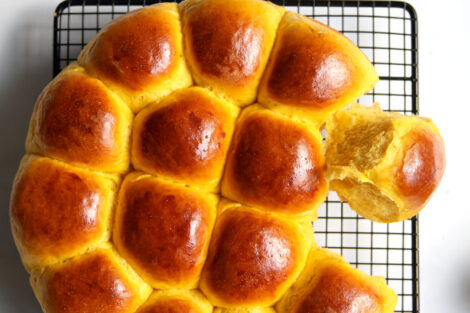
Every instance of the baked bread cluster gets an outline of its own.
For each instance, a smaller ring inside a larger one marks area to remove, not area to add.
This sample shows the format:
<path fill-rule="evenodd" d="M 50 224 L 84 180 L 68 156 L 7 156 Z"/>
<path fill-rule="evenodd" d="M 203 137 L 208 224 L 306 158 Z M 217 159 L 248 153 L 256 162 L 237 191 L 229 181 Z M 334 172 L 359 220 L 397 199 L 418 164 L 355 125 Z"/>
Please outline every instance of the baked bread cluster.
<path fill-rule="evenodd" d="M 209 313 L 393 312 L 398 297 L 382 278 L 372 277 L 352 267 L 338 255 L 316 246 L 311 224 L 331 187 L 361 215 L 376 221 L 393 222 L 414 216 L 425 204 L 442 176 L 445 161 L 442 138 L 431 120 L 382 112 L 379 108 L 347 107 L 375 86 L 379 77 L 366 56 L 342 34 L 316 21 L 261 0 L 185 0 L 181 4 L 163 3 L 136 10 L 117 18 L 101 30 L 84 49 L 77 60 L 61 72 L 41 93 L 34 108 L 26 143 L 26 152 L 14 181 L 10 205 L 11 225 L 14 239 L 44 313 L 154 313 L 158 312 Z M 320 131 L 326 125 L 326 154 Z"/>

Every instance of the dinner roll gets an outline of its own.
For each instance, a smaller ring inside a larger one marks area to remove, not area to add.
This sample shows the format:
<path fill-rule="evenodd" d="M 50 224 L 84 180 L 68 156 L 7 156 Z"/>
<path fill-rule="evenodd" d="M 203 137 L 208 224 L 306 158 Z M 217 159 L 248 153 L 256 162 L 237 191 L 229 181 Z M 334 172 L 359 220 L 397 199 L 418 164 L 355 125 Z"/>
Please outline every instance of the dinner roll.
<path fill-rule="evenodd" d="M 268 2 L 257 0 L 185 0 L 180 5 L 183 35 L 185 46 L 185 55 L 196 83 L 224 93 L 234 99 L 241 105 L 253 103 L 256 97 L 257 89 L 274 41 L 278 24 L 285 9 Z"/>
<path fill-rule="evenodd" d="M 114 196 L 118 181 L 115 177 L 92 172 L 70 166 L 64 163 L 47 158 L 29 155 L 23 158 L 13 185 L 10 204 L 10 220 L 13 236 L 23 262 L 28 271 L 32 269 L 49 265 L 81 253 L 100 244 L 109 240 Z"/>
<path fill-rule="evenodd" d="M 328 165 L 327 175 L 331 188 L 360 215 L 375 221 L 388 223 L 402 221 L 417 214 L 426 204 L 442 178 L 445 167 L 445 157 L 444 144 L 437 128 L 430 119 L 414 116 L 406 116 L 396 113 L 383 113 L 378 105 L 371 107 L 363 107 L 356 105 L 350 110 L 339 111 L 327 122 L 326 161 Z"/>
<path fill-rule="evenodd" d="M 217 191 L 222 174 L 226 156 L 232 135 L 236 117 L 239 111 L 237 106 L 207 90 L 199 87 L 194 87 L 177 90 L 160 102 L 151 105 L 139 113 L 136 118 L 133 131 L 132 150 L 132 162 L 135 168 L 193 186 L 212 191 Z"/>
<path fill-rule="evenodd" d="M 132 113 L 124 103 L 98 80 L 87 75 L 83 69 L 73 64 L 56 77 L 43 91 L 38 99 L 34 110 L 26 143 L 26 149 L 28 153 L 41 154 L 62 160 L 70 164 L 106 172 L 122 172 L 128 169 L 129 163 L 129 151 L 130 127 L 133 117 Z"/>
<path fill-rule="evenodd" d="M 159 179 L 143 173 L 135 172 L 128 175 L 122 184 L 119 194 L 113 238 L 119 252 L 151 286 L 158 289 L 179 288 L 197 288 L 198 279 L 204 263 L 215 219 L 217 198 L 215 195 L 205 194 L 195 190 Z"/>
<path fill-rule="evenodd" d="M 90 73 L 103 81 L 127 103 L 134 112 L 138 111 L 150 102 L 159 100 L 175 89 L 186 87 L 192 85 L 192 79 L 183 56 L 181 28 L 177 5 L 173 3 L 162 3 L 136 10 L 117 18 L 103 28 L 84 49 L 77 60 Z"/>
<path fill-rule="evenodd" d="M 43 271 L 32 271 L 31 284 L 44 312 L 51 313 L 133 313 L 148 297 L 151 292 L 151 288 L 137 276 L 130 266 L 114 252 L 107 244 L 104 248 L 74 258 L 63 263 L 57 264 L 47 268 Z"/>
<path fill-rule="evenodd" d="M 222 186 L 222 195 L 228 198 L 257 207 L 272 211 L 293 215 L 316 214 L 316 209 L 325 199 L 327 192 L 327 186 L 324 176 L 324 150 L 320 133 L 317 129 L 308 123 L 297 119 L 291 119 L 263 108 L 258 105 L 254 105 L 244 109 L 236 124 L 236 128 L 228 156 Z"/>
<path fill-rule="evenodd" d="M 313 244 L 313 234 L 310 222 L 294 222 L 285 217 L 223 201 L 219 207 L 220 213 L 217 219 L 206 262 L 199 286 L 214 306 L 231 308 L 240 307 L 258 307 L 269 306 L 275 303 L 296 279 L 303 267 L 306 259 L 309 247 Z"/>
<path fill-rule="evenodd" d="M 348 106 L 365 93 L 373 89 L 378 80 L 378 76 L 373 66 L 364 54 L 360 51 L 358 47 L 342 34 L 317 21 L 292 12 L 286 12 L 280 24 L 275 45 L 261 84 L 258 100 L 261 104 L 289 114 L 296 114 L 310 118 L 314 122 L 320 126 L 330 114 L 339 109 Z"/>
<path fill-rule="evenodd" d="M 339 255 L 326 249 L 314 248 L 310 252 L 306 266 L 296 282 L 276 306 L 277 313 L 311 313 L 324 312 L 347 313 L 357 312 L 372 313 L 393 313 L 397 300 L 397 296 L 393 290 L 385 284 L 385 280 L 381 277 L 372 277 L 351 266 Z"/>
<path fill-rule="evenodd" d="M 155 291 L 149 298 L 146 303 L 139 308 L 136 313 L 213 313 L 213 308 L 209 301 L 199 292 L 194 290 L 186 290 L 176 289 L 174 290 Z"/>

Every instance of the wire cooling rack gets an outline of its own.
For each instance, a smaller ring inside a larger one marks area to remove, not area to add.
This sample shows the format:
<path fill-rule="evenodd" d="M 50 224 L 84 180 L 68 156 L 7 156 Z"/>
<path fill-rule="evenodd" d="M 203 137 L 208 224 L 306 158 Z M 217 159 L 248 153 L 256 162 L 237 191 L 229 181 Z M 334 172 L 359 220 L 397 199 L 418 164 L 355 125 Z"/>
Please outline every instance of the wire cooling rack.
<path fill-rule="evenodd" d="M 287 0 L 274 2 L 284 6 L 288 9 L 314 18 L 342 32 L 361 48 L 373 63 L 380 77 L 380 81 L 372 92 L 362 97 L 359 102 L 365 105 L 380 102 L 383 109 L 408 114 L 418 114 L 417 16 L 413 8 L 407 3 L 395 1 L 330 1 Z M 316 237 L 319 244 L 341 253 L 351 264 L 372 275 L 383 276 L 399 296 L 396 312 L 419 312 L 419 286 L 418 221 L 416 217 L 401 223 L 387 224 L 375 223 L 357 216 L 349 207 L 347 203 L 341 203 L 335 193 L 330 193 L 326 201 L 319 209 L 319 220 L 314 224 Z M 56 10 L 54 20 L 54 75 L 60 72 L 66 65 L 75 60 L 83 47 L 103 26 L 116 17 L 134 9 L 161 1 L 129 0 L 70 0 L 60 3 Z"/>

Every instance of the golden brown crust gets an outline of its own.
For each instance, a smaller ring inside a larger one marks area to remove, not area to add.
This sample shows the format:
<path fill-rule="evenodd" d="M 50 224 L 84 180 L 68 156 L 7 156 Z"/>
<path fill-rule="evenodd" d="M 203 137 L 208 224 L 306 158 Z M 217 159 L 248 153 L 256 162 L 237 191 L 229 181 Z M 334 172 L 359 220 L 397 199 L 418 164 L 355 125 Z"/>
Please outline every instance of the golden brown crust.
<path fill-rule="evenodd" d="M 372 289 L 363 281 L 358 280 L 356 276 L 351 272 L 346 271 L 339 267 L 331 266 L 323 270 L 316 285 L 299 304 L 297 308 L 293 313 L 317 313 L 332 312 L 345 313 L 368 312 L 377 312 L 380 308 L 380 295 L 376 293 L 376 290 Z"/>
<path fill-rule="evenodd" d="M 364 93 L 372 89 L 379 79 L 373 67 L 362 52 L 347 38 L 338 32 L 319 22 L 291 12 L 287 12 L 281 22 L 271 58 L 267 68 L 263 81 L 260 86 L 260 95 L 258 101 L 264 105 L 272 106 L 283 105 L 297 109 L 308 111 L 309 117 L 316 122 L 321 123 L 330 112 L 349 105 Z"/>
<path fill-rule="evenodd" d="M 227 197 L 248 204 L 280 212 L 296 214 L 314 210 L 324 198 L 327 189 L 323 171 L 323 149 L 319 136 L 315 137 L 306 129 L 307 125 L 302 125 L 265 111 L 259 111 L 254 114 L 245 114 L 238 123 L 228 157 L 222 190 L 222 194 Z"/>
<path fill-rule="evenodd" d="M 178 52 L 176 46 L 178 46 L 176 33 L 180 31 L 167 21 L 172 18 L 170 11 L 159 9 L 155 7 L 150 7 L 133 11 L 123 16 L 117 18 L 103 28 L 86 55 L 86 58 L 82 60 L 86 67 L 91 67 L 100 77 L 107 81 L 124 86 L 134 91 L 143 91 L 146 87 L 160 82 L 168 76 L 175 66 Z"/>
<path fill-rule="evenodd" d="M 121 271 L 105 252 L 98 251 L 98 252 L 79 258 L 59 267 L 46 272 L 43 277 L 43 288 L 42 292 L 44 297 L 41 304 L 47 313 L 64 313 L 69 312 L 92 313 L 128 313 L 133 312 L 135 298 L 137 289 L 126 278 Z"/>
<path fill-rule="evenodd" d="M 189 88 L 176 91 L 160 103 L 143 111 L 137 116 L 134 128 L 133 141 L 133 163 L 136 168 L 155 174 L 166 176 L 188 184 L 195 185 L 206 183 L 209 188 L 217 183 L 222 175 L 223 166 L 233 130 L 235 120 L 238 110 L 225 103 L 209 91 L 198 88 Z"/>
<path fill-rule="evenodd" d="M 320 248 L 313 248 L 310 252 L 306 265 L 295 283 L 276 305 L 276 311 L 280 313 L 322 313 L 326 312 L 345 313 L 393 313 L 396 305 L 397 297 L 393 290 L 386 285 L 384 278 L 370 276 L 351 266 L 338 254 L 329 250 Z"/>
<path fill-rule="evenodd" d="M 14 184 L 10 204 L 10 219 L 15 240 L 21 247 L 20 251 L 24 251 L 23 259 L 28 266 L 45 265 L 82 250 L 94 242 L 108 240 L 104 235 L 107 230 L 110 212 L 112 191 L 113 184 L 109 181 L 99 177 L 93 173 L 75 169 L 65 164 L 45 158 L 26 157 Z"/>
<path fill-rule="evenodd" d="M 357 78 L 352 74 L 353 66 L 346 56 L 336 49 L 336 43 L 325 39 L 320 47 L 317 43 L 321 34 L 311 35 L 307 29 L 300 27 L 290 29 L 278 39 L 283 46 L 274 59 L 272 72 L 267 82 L 268 91 L 280 101 L 299 106 L 311 106 L 319 108 L 326 107 L 335 102 L 344 91 L 352 85 Z M 306 38 L 310 34 L 312 40 Z"/>
<path fill-rule="evenodd" d="M 268 58 L 270 50 L 274 40 L 276 28 L 281 16 L 282 9 L 267 2 L 255 0 L 237 0 L 233 1 L 213 0 L 189 0 L 181 4 L 182 23 L 186 57 L 198 84 L 215 88 L 226 93 L 244 104 L 248 104 L 254 101 L 256 89 Z"/>
<path fill-rule="evenodd" d="M 195 290 L 175 289 L 163 290 L 155 291 L 143 305 L 139 309 L 136 313 L 213 313 L 213 307 L 208 301 L 200 292 Z"/>
<path fill-rule="evenodd" d="M 186 12 L 187 26 L 190 31 L 186 34 L 190 43 L 194 57 L 202 73 L 236 85 L 243 85 L 244 81 L 253 79 L 260 65 L 260 60 L 262 53 L 263 29 L 257 27 L 251 23 L 251 17 L 246 15 L 241 15 L 242 10 L 223 10 L 217 5 L 210 5 L 205 2 L 200 3 L 205 5 L 193 6 Z"/>
<path fill-rule="evenodd" d="M 403 221 L 416 215 L 426 204 L 442 179 L 445 166 L 445 157 L 444 144 L 437 128 L 430 119 L 382 111 L 377 104 L 372 107 L 355 105 L 351 109 L 339 111 L 327 122 L 326 158 L 328 167 L 326 172 L 330 187 L 360 215 L 374 221 L 387 223 Z"/>
<path fill-rule="evenodd" d="M 106 85 L 124 100 L 135 113 L 150 103 L 160 100 L 174 90 L 192 85 L 192 79 L 183 56 L 183 46 L 179 13 L 176 3 L 160 3 L 133 11 L 114 20 L 103 28 L 82 51 L 78 59 L 79 64 L 86 68 L 87 72 L 103 81 Z"/>
<path fill-rule="evenodd" d="M 155 288 L 174 287 L 186 288 L 195 286 L 204 262 L 215 217 L 215 207 L 195 191 L 188 188 L 167 183 L 149 176 L 133 173 L 126 178 L 120 191 L 114 239 L 118 249 L 143 277 Z"/>
<path fill-rule="evenodd" d="M 220 158 L 222 153 L 219 148 L 223 145 L 226 134 L 223 129 L 223 123 L 202 103 L 183 101 L 161 109 L 148 116 L 140 135 L 141 150 L 143 157 L 153 160 L 157 172 L 163 168 L 170 172 L 184 176 L 186 171 L 188 174 L 193 173 L 214 159 Z"/>
<path fill-rule="evenodd" d="M 222 213 L 218 218 L 201 281 L 200 287 L 213 304 L 224 307 L 230 307 L 241 306 L 245 307 L 258 306 L 268 306 L 276 301 L 282 291 L 286 289 L 286 282 L 295 278 L 298 267 L 302 266 L 305 243 L 301 241 L 298 231 L 290 224 L 267 214 L 238 208 L 234 210 L 228 210 Z"/>
<path fill-rule="evenodd" d="M 444 172 L 445 166 L 445 159 L 444 144 L 442 138 L 431 129 L 417 128 L 404 135 L 403 140 L 403 149 L 405 153 L 396 173 L 396 183 L 401 192 L 410 204 L 409 210 L 412 211 L 423 207 L 440 182 Z"/>
<path fill-rule="evenodd" d="M 107 90 L 102 83 L 86 74 L 79 68 L 73 68 L 61 74 L 47 86 L 38 99 L 33 117 L 31 142 L 27 143 L 28 152 L 38 152 L 69 162 L 100 170 L 123 170 L 127 168 L 129 161 L 128 153 L 129 129 L 132 115 L 129 109 L 118 99 Z"/>

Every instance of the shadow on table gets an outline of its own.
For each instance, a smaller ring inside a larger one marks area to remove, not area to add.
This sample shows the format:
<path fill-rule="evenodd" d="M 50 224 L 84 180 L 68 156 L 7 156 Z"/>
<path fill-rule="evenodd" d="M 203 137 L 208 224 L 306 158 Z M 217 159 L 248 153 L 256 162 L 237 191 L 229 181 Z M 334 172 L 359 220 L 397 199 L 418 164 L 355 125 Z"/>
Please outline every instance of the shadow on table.
<path fill-rule="evenodd" d="M 461 288 L 462 292 L 460 295 L 466 308 L 470 308 L 470 269 L 468 266 L 469 263 L 465 263 L 465 264 L 462 268 L 466 269 L 465 270 L 465 271 L 461 277 L 462 277 L 462 281 L 461 282 L 462 284 Z"/>
<path fill-rule="evenodd" d="M 12 239 L 9 223 L 9 196 L 12 182 L 21 158 L 24 154 L 24 142 L 31 113 L 37 96 L 51 78 L 52 70 L 52 7 L 36 5 L 38 6 L 29 6 L 27 11 L 23 11 L 13 26 L 14 32 L 10 33 L 6 39 L 7 45 L 2 47 L 4 55 L 0 79 L 0 146 L 2 150 L 0 156 L 0 208 L 0 303 L 1 311 L 7 313 L 37 313 L 41 311 L 30 287 L 28 275 L 22 265 Z"/>

